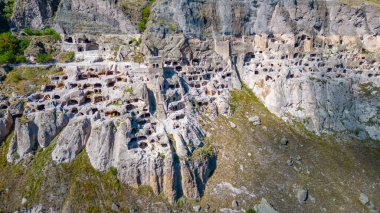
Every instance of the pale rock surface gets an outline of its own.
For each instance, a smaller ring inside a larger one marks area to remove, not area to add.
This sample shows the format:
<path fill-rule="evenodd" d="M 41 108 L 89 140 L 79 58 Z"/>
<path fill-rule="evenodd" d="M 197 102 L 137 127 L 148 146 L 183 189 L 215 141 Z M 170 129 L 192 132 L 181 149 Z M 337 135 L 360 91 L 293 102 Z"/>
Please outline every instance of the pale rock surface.
<path fill-rule="evenodd" d="M 15 130 L 14 135 L 11 141 L 11 142 L 7 156 L 7 161 L 16 163 L 18 162 L 34 151 L 37 147 L 38 146 L 37 139 L 37 126 L 31 121 L 21 121 L 20 119 L 16 119 Z"/>
<path fill-rule="evenodd" d="M 4 113 L 6 114 L 0 113 L 0 141 L 4 141 L 10 132 L 14 122 L 12 117 L 10 113 Z"/>
<path fill-rule="evenodd" d="M 255 209 L 256 213 L 278 213 L 265 198 L 262 198 L 259 204 L 258 204 L 254 206 L 254 211 Z"/>
<path fill-rule="evenodd" d="M 76 156 L 84 149 L 91 130 L 91 124 L 89 118 L 81 118 L 79 119 L 74 119 L 70 121 L 66 127 L 61 133 L 58 138 L 55 148 L 52 153 L 52 159 L 59 163 L 68 163 L 75 159 Z"/>

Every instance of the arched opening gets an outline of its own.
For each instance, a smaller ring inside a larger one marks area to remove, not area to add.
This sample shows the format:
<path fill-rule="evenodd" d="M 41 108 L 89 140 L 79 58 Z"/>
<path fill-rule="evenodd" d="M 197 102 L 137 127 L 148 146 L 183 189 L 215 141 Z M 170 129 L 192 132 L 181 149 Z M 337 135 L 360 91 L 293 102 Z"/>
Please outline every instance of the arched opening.
<path fill-rule="evenodd" d="M 72 37 L 68 37 L 68 38 L 64 40 L 69 43 L 73 43 L 73 38 Z"/>
<path fill-rule="evenodd" d="M 77 105 L 80 103 L 76 100 L 69 100 L 68 103 L 69 106 L 73 105 Z"/>
<path fill-rule="evenodd" d="M 37 107 L 37 111 L 38 110 L 40 111 L 45 110 L 45 105 L 38 105 Z"/>

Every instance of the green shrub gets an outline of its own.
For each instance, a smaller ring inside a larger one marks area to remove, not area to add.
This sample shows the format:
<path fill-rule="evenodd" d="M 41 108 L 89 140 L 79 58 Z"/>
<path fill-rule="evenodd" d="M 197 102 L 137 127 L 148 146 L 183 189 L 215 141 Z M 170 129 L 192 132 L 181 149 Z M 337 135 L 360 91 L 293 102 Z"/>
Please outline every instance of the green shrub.
<path fill-rule="evenodd" d="M 51 54 L 43 53 L 38 53 L 36 58 L 36 62 L 39 63 L 47 63 L 52 62 L 54 61 Z"/>
<path fill-rule="evenodd" d="M 115 167 L 111 167 L 108 172 L 110 174 L 113 176 L 117 176 L 118 172 L 116 168 Z"/>
<path fill-rule="evenodd" d="M 29 40 L 27 39 L 20 40 L 15 37 L 12 33 L 8 32 L 4 33 L 0 33 L 0 64 L 17 63 L 21 63 L 26 61 L 26 59 L 23 55 L 24 51 L 29 45 Z"/>
<path fill-rule="evenodd" d="M 75 52 L 69 51 L 71 52 L 62 53 L 59 57 L 59 61 L 63 63 L 74 62 L 75 58 Z"/>
<path fill-rule="evenodd" d="M 21 55 L 17 55 L 15 60 L 16 64 L 17 62 L 18 64 L 27 62 L 27 58 L 25 56 Z"/>
<path fill-rule="evenodd" d="M 8 19 L 10 19 L 12 17 L 13 13 L 14 4 L 14 0 L 4 0 L 3 3 L 3 9 L 2 14 L 3 18 Z"/>
<path fill-rule="evenodd" d="M 44 29 L 43 30 L 27 28 L 23 29 L 24 33 L 25 33 L 30 36 L 49 36 L 54 40 L 58 40 L 60 39 L 60 35 L 52 28 L 49 27 Z"/>
<path fill-rule="evenodd" d="M 16 57 L 13 51 L 11 50 L 4 52 L 0 54 L 0 64 L 6 64 L 15 63 L 16 61 Z"/>
<path fill-rule="evenodd" d="M 246 210 L 246 213 L 255 213 L 257 212 L 253 209 L 250 209 Z"/>
<path fill-rule="evenodd" d="M 156 1 L 154 0 L 150 0 L 149 4 L 142 10 L 142 18 L 139 23 L 138 21 L 137 27 L 140 32 L 144 32 L 146 29 L 146 24 L 148 23 L 150 16 L 151 12 L 151 8 L 152 4 Z"/>

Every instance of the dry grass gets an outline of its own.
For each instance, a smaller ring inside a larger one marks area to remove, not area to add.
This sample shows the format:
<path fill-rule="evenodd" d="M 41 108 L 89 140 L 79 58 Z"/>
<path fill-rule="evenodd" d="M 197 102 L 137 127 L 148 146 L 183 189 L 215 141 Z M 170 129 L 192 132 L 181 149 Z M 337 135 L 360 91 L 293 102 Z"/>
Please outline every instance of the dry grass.
<path fill-rule="evenodd" d="M 233 92 L 233 99 L 239 103 L 234 114 L 230 119 L 219 117 L 216 121 L 208 122 L 205 126 L 211 133 L 209 140 L 213 141 L 219 148 L 218 164 L 217 169 L 208 183 L 202 204 L 210 203 L 215 210 L 231 207 L 232 200 L 237 199 L 243 208 L 247 209 L 251 208 L 264 197 L 276 208 L 281 212 L 319 212 L 321 208 L 325 208 L 328 212 L 361 212 L 364 207 L 359 203 L 358 198 L 360 192 L 366 193 L 373 201 L 380 200 L 380 186 L 375 186 L 380 180 L 380 172 L 377 168 L 380 164 L 380 148 L 371 142 L 364 143 L 347 138 L 338 141 L 339 136 L 327 136 L 319 137 L 307 131 L 300 125 L 290 126 L 269 112 L 249 90 L 245 89 L 241 92 Z M 296 188 L 308 188 L 311 196 L 317 199 L 315 203 L 309 202 L 305 205 L 300 205 L 295 195 Z M 233 187 L 246 192 L 238 193 L 232 196 L 233 192 L 227 189 L 221 190 L 216 187 L 222 183 L 230 183 Z M 262 119 L 262 126 L 253 126 L 246 117 L 257 115 Z M 287 161 L 291 156 L 296 157 L 298 154 L 301 158 L 300 163 L 295 163 L 292 167 L 287 165 Z M 288 146 L 279 145 L 282 137 L 287 137 L 290 141 Z M 236 129 L 231 128 L 230 121 L 238 125 Z"/>

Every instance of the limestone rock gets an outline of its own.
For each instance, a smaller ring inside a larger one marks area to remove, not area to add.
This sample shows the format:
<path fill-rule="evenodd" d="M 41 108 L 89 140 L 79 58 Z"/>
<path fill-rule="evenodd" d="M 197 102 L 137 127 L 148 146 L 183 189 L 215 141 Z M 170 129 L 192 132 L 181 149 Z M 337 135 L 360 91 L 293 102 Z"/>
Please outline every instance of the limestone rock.
<path fill-rule="evenodd" d="M 195 206 L 193 206 L 194 213 L 195 212 L 200 212 L 201 208 L 201 206 L 199 205 Z"/>
<path fill-rule="evenodd" d="M 52 159 L 57 162 L 62 163 L 68 163 L 72 161 L 85 147 L 88 138 L 91 130 L 91 124 L 89 119 L 85 118 L 81 118 L 79 119 L 74 119 L 70 121 L 68 125 L 64 129 L 59 136 L 56 146 L 52 153 Z"/>
<path fill-rule="evenodd" d="M 103 122 L 96 122 L 92 124 L 91 133 L 86 144 L 86 150 L 89 157 L 91 163 L 94 168 L 101 171 L 105 171 L 112 166 L 112 156 L 115 139 L 116 128 L 114 123 L 111 121 L 105 121 Z"/>
<path fill-rule="evenodd" d="M 289 141 L 288 140 L 288 139 L 284 137 L 285 138 L 282 138 L 280 142 L 282 146 L 283 145 L 287 145 Z"/>
<path fill-rule="evenodd" d="M 361 204 L 367 207 L 370 213 L 378 213 L 378 209 L 375 206 L 369 199 L 367 195 L 363 193 L 361 193 L 359 197 L 359 202 L 360 200 Z"/>
<path fill-rule="evenodd" d="M 26 121 L 22 120 L 18 118 L 17 120 L 16 118 L 15 130 L 9 149 L 7 156 L 7 160 L 8 162 L 17 163 L 24 158 L 29 154 L 36 150 L 37 146 L 38 146 L 37 139 L 37 127 L 33 122 L 28 120 Z"/>
<path fill-rule="evenodd" d="M 20 29 L 28 27 L 40 29 L 50 25 L 52 27 L 53 16 L 56 10 L 60 0 L 45 1 L 37 0 L 16 0 L 14 4 L 14 8 L 13 15 L 11 19 L 12 25 L 17 28 Z"/>
<path fill-rule="evenodd" d="M 68 115 L 61 110 L 63 109 L 58 108 L 54 108 L 54 109 L 43 111 L 45 112 L 40 112 L 36 113 L 34 120 L 38 128 L 38 141 L 39 145 L 43 148 L 47 147 L 49 144 L 55 137 L 63 128 L 65 126 L 66 126 L 69 120 Z"/>
<path fill-rule="evenodd" d="M 116 211 L 115 212 L 119 210 L 119 205 L 115 203 L 114 204 L 113 202 L 111 207 L 112 211 Z"/>
<path fill-rule="evenodd" d="M 251 117 L 248 119 L 249 121 L 250 122 L 256 126 L 261 125 L 261 120 L 258 116 L 254 116 L 252 117 Z"/>
<path fill-rule="evenodd" d="M 98 32 L 99 33 L 131 33 L 137 32 L 136 27 L 131 22 L 127 16 L 122 10 L 121 1 L 114 1 L 106 0 L 108 1 L 80 0 L 61 0 L 56 13 L 55 22 L 64 32 L 69 33 L 79 32 L 90 33 Z"/>
<path fill-rule="evenodd" d="M 235 200 L 233 200 L 231 205 L 232 209 L 237 210 L 239 207 L 239 205 L 237 201 Z"/>
<path fill-rule="evenodd" d="M 254 206 L 254 211 L 255 209 L 256 213 L 277 213 L 279 212 L 275 210 L 265 198 L 262 198 L 261 203 Z"/>
<path fill-rule="evenodd" d="M 14 122 L 12 117 L 10 113 L 1 113 L 0 111 L 0 141 L 4 141 L 10 132 L 12 128 Z"/>
<path fill-rule="evenodd" d="M 307 202 L 306 201 L 308 198 L 308 190 L 304 189 L 298 189 L 297 192 L 297 198 L 299 202 L 299 203 L 303 204 Z"/>

